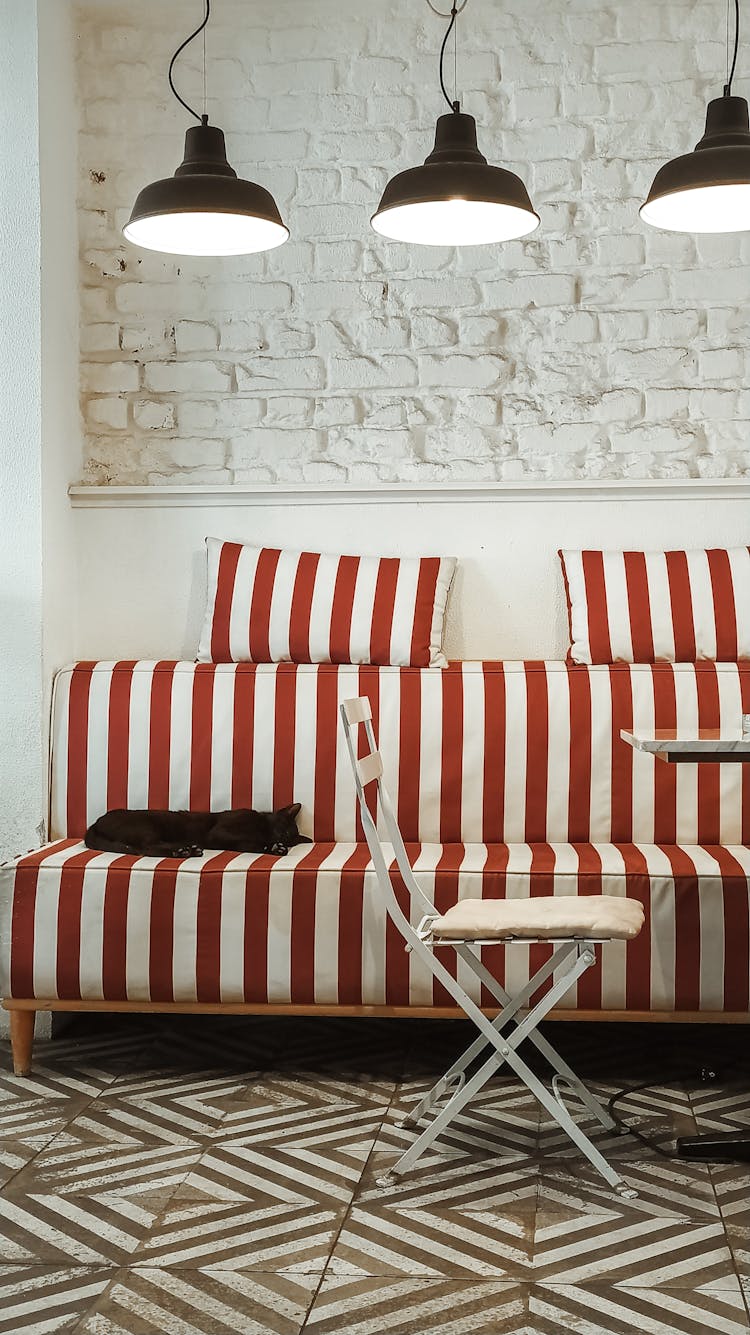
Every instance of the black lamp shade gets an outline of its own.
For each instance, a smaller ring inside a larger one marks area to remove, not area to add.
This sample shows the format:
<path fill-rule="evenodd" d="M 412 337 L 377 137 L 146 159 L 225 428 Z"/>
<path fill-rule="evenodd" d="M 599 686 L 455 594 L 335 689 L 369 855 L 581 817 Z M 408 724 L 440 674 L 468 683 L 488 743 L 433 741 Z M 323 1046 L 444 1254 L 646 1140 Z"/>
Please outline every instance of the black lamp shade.
<path fill-rule="evenodd" d="M 525 236 L 540 224 L 524 184 L 515 173 L 489 164 L 477 147 L 475 120 L 471 115 L 455 111 L 438 117 L 434 149 L 421 166 L 403 171 L 389 181 L 371 222 L 375 231 L 392 239 L 431 245 L 483 244 Z"/>
<path fill-rule="evenodd" d="M 670 161 L 657 172 L 647 199 L 640 209 L 640 216 L 651 225 L 668 230 L 702 233 L 732 232 L 750 229 L 750 130 L 747 101 L 740 97 L 726 95 L 708 102 L 705 134 L 692 152 Z"/>
<path fill-rule="evenodd" d="M 147 185 L 138 195 L 129 220 L 123 229 L 126 238 L 139 246 L 168 253 L 192 255 L 223 255 L 246 254 L 273 248 L 283 243 L 289 236 L 272 195 L 258 184 L 239 178 L 226 159 L 225 141 L 221 129 L 203 123 L 186 131 L 184 159 L 173 176 Z"/>

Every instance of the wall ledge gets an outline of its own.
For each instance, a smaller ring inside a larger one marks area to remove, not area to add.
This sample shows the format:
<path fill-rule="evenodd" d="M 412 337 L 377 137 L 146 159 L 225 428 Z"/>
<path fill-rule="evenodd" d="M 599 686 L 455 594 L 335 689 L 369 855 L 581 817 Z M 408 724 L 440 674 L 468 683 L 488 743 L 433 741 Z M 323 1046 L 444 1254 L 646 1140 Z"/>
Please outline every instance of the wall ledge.
<path fill-rule="evenodd" d="M 75 508 L 149 508 L 341 505 L 371 503 L 407 503 L 414 504 L 570 501 L 595 502 L 605 500 L 667 501 L 729 499 L 750 501 L 750 481 L 749 477 L 726 479 L 551 481 L 540 480 L 476 483 L 385 483 L 377 485 L 316 485 L 292 484 L 244 485 L 240 484 L 124 486 L 71 485 L 69 489 L 70 503 Z"/>

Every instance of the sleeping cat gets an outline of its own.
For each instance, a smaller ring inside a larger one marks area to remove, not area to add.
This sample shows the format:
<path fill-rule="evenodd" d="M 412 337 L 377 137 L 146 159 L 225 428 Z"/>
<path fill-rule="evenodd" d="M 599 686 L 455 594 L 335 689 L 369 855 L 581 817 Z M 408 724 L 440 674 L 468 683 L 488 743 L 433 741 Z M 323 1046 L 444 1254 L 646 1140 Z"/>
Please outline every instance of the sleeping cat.
<path fill-rule="evenodd" d="M 156 810 L 112 810 L 97 819 L 86 832 L 85 841 L 88 848 L 123 854 L 160 857 L 181 857 L 200 856 L 205 848 L 238 852 L 270 853 L 283 856 L 295 844 L 312 841 L 298 832 L 296 822 L 301 803 L 295 803 L 273 812 L 260 812 L 249 809 L 236 809 L 219 812 L 203 812 Z"/>

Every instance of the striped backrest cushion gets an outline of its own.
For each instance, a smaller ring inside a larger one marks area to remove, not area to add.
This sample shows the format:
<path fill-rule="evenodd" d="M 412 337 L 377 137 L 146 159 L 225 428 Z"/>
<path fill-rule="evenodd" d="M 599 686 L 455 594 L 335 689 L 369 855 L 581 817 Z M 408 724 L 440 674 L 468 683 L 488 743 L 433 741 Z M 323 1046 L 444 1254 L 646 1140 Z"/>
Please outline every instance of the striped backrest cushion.
<path fill-rule="evenodd" d="M 330 555 L 255 547 L 208 538 L 208 593 L 206 614 L 197 657 L 199 662 L 233 662 L 366 663 L 401 666 L 446 667 L 442 644 L 444 612 L 456 562 L 453 557 L 393 558 Z"/>
<path fill-rule="evenodd" d="M 658 552 L 560 551 L 567 594 L 571 640 L 570 657 L 575 663 L 646 662 L 692 662 L 703 660 L 730 662 L 750 657 L 750 548 Z"/>
<path fill-rule="evenodd" d="M 741 713 L 750 711 L 750 663 L 580 666 L 558 662 L 454 662 L 445 670 L 344 665 L 152 663 L 80 663 L 57 674 L 54 693 L 51 810 L 51 837 L 79 837 L 104 810 L 127 806 L 204 810 L 248 806 L 264 809 L 301 801 L 301 830 L 321 841 L 363 842 L 364 837 L 339 712 L 341 701 L 361 695 L 369 698 L 387 782 L 404 836 L 410 842 L 616 842 L 736 844 L 750 842 L 750 765 L 666 765 L 632 748 L 619 737 L 621 728 L 649 733 L 656 727 L 739 729 Z M 460 875 L 461 848 L 450 863 Z"/>

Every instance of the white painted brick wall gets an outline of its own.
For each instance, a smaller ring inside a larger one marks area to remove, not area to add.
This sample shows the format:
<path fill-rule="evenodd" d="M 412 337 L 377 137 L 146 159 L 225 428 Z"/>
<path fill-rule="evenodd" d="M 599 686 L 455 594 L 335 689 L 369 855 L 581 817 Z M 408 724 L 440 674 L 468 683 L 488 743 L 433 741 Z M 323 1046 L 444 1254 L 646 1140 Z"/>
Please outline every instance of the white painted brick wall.
<path fill-rule="evenodd" d="M 138 189 L 178 165 L 188 119 L 166 90 L 166 67 L 173 48 L 200 15 L 203 0 L 87 0 L 79 6 L 80 184 L 82 401 L 89 482 L 338 481 L 717 476 L 750 473 L 750 353 L 747 349 L 749 236 L 695 237 L 657 233 L 641 225 L 636 211 L 658 166 L 699 139 L 707 98 L 722 91 L 723 17 L 717 0 L 470 0 L 460 26 L 459 76 L 465 108 L 478 118 L 480 146 L 490 160 L 521 171 L 543 223 L 528 241 L 456 252 L 391 244 L 371 233 L 369 219 L 388 176 L 425 158 L 440 109 L 435 60 L 444 29 L 423 0 L 262 0 L 216 3 L 208 36 L 210 116 L 225 129 L 231 164 L 272 191 L 293 234 L 289 244 L 262 257 L 186 261 L 135 250 L 119 234 Z M 188 96 L 200 98 L 199 51 L 192 50 L 176 76 Z"/>

